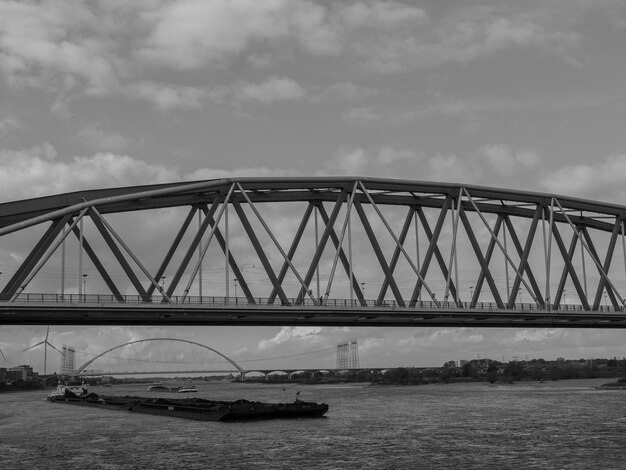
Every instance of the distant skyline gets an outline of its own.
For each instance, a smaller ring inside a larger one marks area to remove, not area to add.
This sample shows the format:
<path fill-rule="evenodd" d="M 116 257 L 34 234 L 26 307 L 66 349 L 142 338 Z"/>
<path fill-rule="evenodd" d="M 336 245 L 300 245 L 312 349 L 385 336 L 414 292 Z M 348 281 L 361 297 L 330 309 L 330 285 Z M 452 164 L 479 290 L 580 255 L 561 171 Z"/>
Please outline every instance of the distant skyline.
<path fill-rule="evenodd" d="M 622 0 L 481 0 L 365 1 L 253 0 L 26 1 L 0 0 L 0 202 L 84 189 L 237 176 L 300 176 L 351 175 L 451 182 L 538 191 L 626 204 L 626 3 Z M 432 328 L 420 329 L 374 328 L 261 327 L 257 328 L 52 327 L 49 338 L 54 345 L 71 344 L 79 351 L 103 350 L 129 340 L 169 335 L 201 342 L 236 358 L 275 357 L 331 347 L 347 339 L 359 338 L 361 364 L 373 366 L 432 365 L 465 357 L 514 356 L 594 358 L 626 355 L 622 332 L 606 330 Z M 37 350 L 21 352 L 45 338 L 46 327 L 1 327 L 0 332 L 0 365 L 26 363 L 43 370 L 43 355 Z M 10 272 L 26 255 L 21 245 L 0 244 L 0 272 Z"/>

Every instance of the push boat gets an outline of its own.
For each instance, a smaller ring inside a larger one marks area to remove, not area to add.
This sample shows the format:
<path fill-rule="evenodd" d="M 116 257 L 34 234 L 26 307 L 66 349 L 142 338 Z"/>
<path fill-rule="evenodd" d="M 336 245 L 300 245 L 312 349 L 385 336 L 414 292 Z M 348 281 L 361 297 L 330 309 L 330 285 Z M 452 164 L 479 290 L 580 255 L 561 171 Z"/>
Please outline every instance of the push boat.
<path fill-rule="evenodd" d="M 295 418 L 322 418 L 329 408 L 328 404 L 302 401 L 298 399 L 291 403 L 268 403 L 244 400 L 228 401 L 209 400 L 195 397 L 182 399 L 168 398 L 153 398 L 133 396 L 110 396 L 91 393 L 77 395 L 67 389 L 63 395 L 55 394 L 50 394 L 47 399 L 51 402 L 106 409 L 111 409 L 131 412 L 175 417 L 203 421 L 238 421 Z"/>
<path fill-rule="evenodd" d="M 72 381 L 70 382 L 58 384 L 56 389 L 50 394 L 48 398 L 55 397 L 64 397 L 68 393 L 79 397 L 88 395 L 88 389 L 87 385 L 83 382 Z"/>

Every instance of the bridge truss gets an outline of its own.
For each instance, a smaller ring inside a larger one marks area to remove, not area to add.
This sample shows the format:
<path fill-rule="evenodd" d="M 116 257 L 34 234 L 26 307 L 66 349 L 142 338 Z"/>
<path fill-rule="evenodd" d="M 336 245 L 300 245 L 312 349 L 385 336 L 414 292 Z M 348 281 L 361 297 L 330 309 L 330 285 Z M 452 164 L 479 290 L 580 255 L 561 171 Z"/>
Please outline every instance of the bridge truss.
<path fill-rule="evenodd" d="M 201 324 L 430 325 L 626 327 L 626 269 L 625 206 L 555 195 L 463 185 L 369 178 L 238 178 L 84 191 L 0 204 L 0 251 L 3 270 L 0 298 L 0 324 Z"/>

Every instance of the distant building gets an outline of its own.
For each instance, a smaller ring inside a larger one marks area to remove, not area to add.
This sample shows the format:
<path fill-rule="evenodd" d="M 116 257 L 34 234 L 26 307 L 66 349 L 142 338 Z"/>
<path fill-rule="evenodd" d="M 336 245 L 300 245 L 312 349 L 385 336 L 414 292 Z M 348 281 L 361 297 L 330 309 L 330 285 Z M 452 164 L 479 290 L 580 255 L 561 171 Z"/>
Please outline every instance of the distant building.
<path fill-rule="evenodd" d="M 73 346 L 63 345 L 62 350 L 61 366 L 60 375 L 73 375 L 75 368 L 75 350 Z"/>
<path fill-rule="evenodd" d="M 23 381 L 25 382 L 38 380 L 38 374 L 33 372 L 33 368 L 29 365 L 22 365 L 13 367 L 6 369 L 6 382 L 12 382 Z"/>

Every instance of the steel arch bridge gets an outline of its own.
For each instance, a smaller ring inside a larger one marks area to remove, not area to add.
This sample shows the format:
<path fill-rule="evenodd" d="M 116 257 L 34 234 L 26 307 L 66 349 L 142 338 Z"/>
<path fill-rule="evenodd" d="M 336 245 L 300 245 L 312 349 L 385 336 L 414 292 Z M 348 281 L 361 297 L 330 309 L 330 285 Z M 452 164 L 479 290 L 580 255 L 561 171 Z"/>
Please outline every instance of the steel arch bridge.
<path fill-rule="evenodd" d="M 0 297 L 0 324 L 302 325 L 503 326 L 542 326 L 626 328 L 626 255 L 625 224 L 626 206 L 548 194 L 455 184 L 354 177 L 314 178 L 236 178 L 82 191 L 0 204 L 0 261 L 4 267 Z M 13 267 L 8 260 L 20 260 Z"/>
<path fill-rule="evenodd" d="M 150 338 L 132 341 L 124 343 L 108 349 L 99 354 L 87 361 L 76 369 L 72 374 L 77 376 L 81 375 L 85 376 L 92 375 L 130 375 L 144 373 L 140 371 L 119 373 L 121 372 L 107 372 L 87 373 L 86 370 L 91 364 L 115 350 L 123 348 L 130 345 L 141 343 L 158 341 L 179 342 L 194 345 L 208 350 L 220 356 L 233 366 L 234 370 L 226 372 L 236 371 L 242 378 L 245 374 L 245 370 L 233 360 L 224 354 L 215 349 L 197 342 L 182 339 L 162 337 L 159 338 Z M 219 372 L 214 370 L 210 371 L 204 371 L 194 370 L 192 371 L 163 371 L 160 373 L 188 373 L 211 372 Z M 152 374 L 155 372 L 148 372 L 147 373 Z"/>

